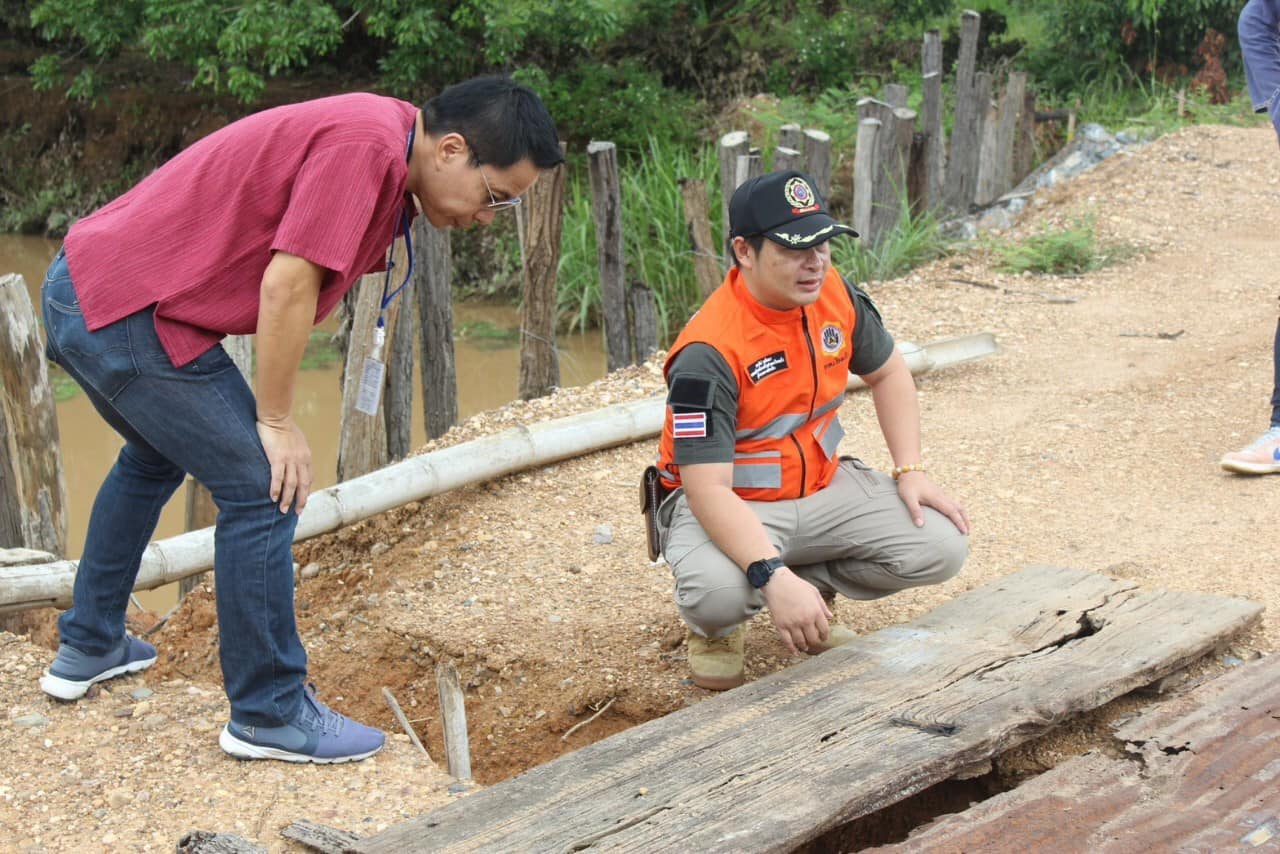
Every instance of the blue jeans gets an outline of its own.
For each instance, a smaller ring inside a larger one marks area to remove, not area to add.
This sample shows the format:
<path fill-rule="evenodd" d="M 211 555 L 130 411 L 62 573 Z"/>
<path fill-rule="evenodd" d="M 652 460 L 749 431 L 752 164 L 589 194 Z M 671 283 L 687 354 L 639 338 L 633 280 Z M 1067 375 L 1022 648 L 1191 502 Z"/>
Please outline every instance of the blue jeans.
<path fill-rule="evenodd" d="M 49 267 L 41 294 L 49 358 L 66 370 L 125 444 L 94 501 L 83 554 L 75 578 L 72 608 L 59 617 L 60 641 L 91 656 L 105 654 L 123 638 L 125 613 L 143 553 L 154 532 L 163 505 L 189 473 L 209 489 L 218 508 L 214 562 L 221 668 L 234 722 L 244 725 L 279 726 L 292 719 L 302 699 L 307 657 L 297 632 L 293 604 L 292 540 L 298 517 L 292 512 L 282 514 L 269 497 L 270 467 L 256 429 L 256 401 L 240 372 L 220 345 L 180 368 L 174 368 L 156 334 L 152 309 L 143 310 L 91 333 L 87 329 L 62 251 Z"/>
<path fill-rule="evenodd" d="M 1273 369 L 1274 373 L 1273 392 L 1271 399 L 1272 412 L 1271 417 L 1271 427 L 1280 427 L 1280 320 L 1278 320 L 1273 346 Z"/>

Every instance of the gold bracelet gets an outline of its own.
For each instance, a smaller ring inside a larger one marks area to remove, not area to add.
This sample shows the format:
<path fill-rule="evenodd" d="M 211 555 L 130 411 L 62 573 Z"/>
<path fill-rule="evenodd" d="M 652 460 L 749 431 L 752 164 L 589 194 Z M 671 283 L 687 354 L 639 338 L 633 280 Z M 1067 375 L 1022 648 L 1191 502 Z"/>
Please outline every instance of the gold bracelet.
<path fill-rule="evenodd" d="M 891 471 L 891 476 L 895 481 L 899 479 L 901 475 L 910 472 L 918 472 L 925 473 L 926 469 L 923 463 L 915 463 L 902 466 L 895 466 Z"/>

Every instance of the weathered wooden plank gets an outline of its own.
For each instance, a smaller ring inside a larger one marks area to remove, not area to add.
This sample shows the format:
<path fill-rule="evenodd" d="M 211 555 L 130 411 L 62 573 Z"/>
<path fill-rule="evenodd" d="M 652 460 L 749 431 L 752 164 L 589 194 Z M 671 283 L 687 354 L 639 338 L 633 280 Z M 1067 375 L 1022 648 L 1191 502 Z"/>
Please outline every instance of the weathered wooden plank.
<path fill-rule="evenodd" d="M 64 555 L 67 539 L 66 497 L 55 404 L 38 323 L 23 277 L 16 274 L 0 275 L 0 547 L 26 547 Z"/>
<path fill-rule="evenodd" d="M 967 10 L 962 14 L 959 58 L 957 62 L 954 86 L 955 109 L 953 118 L 950 154 L 946 166 L 944 193 L 946 207 L 960 213 L 966 212 L 972 201 L 977 169 L 978 146 L 981 138 L 981 124 L 986 102 L 974 92 L 977 42 L 979 37 L 980 17 L 977 12 Z"/>
<path fill-rule="evenodd" d="M 1015 186 L 1034 169 L 1035 153 L 1035 114 L 1036 94 L 1034 90 L 1028 90 L 1025 95 L 1024 106 L 1020 117 L 1019 128 L 1015 139 L 1012 170 L 1012 186 Z"/>
<path fill-rule="evenodd" d="M 721 254 L 712 244 L 711 230 L 705 182 L 701 179 L 679 178 L 685 222 L 699 291 L 703 299 L 710 295 L 724 278 L 720 263 Z"/>
<path fill-rule="evenodd" d="M 830 135 L 822 130 L 809 128 L 804 131 L 805 143 L 803 147 L 806 172 L 813 178 L 817 191 L 825 201 L 829 199 L 832 186 L 832 145 Z"/>
<path fill-rule="evenodd" d="M 415 220 L 415 255 L 417 304 L 421 359 L 420 371 L 426 435 L 430 439 L 437 438 L 458 422 L 457 383 L 454 342 L 451 284 L 452 267 L 450 230 L 434 228 L 424 216 Z"/>
<path fill-rule="evenodd" d="M 736 171 L 735 186 L 740 186 L 749 180 L 759 177 L 763 174 L 763 163 L 761 155 L 757 149 L 750 149 L 747 153 L 738 157 Z"/>
<path fill-rule="evenodd" d="M 983 101 L 985 106 L 980 137 L 977 176 L 974 189 L 973 202 L 978 205 L 987 205 L 996 198 L 1000 171 L 998 133 L 998 113 L 995 103 L 990 96 Z M 988 72 L 981 72 L 975 75 L 974 92 L 980 95 L 985 80 L 990 88 L 992 77 Z"/>
<path fill-rule="evenodd" d="M 886 103 L 895 108 L 903 108 L 907 107 L 910 90 L 906 85 L 895 83 L 885 84 L 882 100 Z"/>
<path fill-rule="evenodd" d="M 413 372 L 417 312 L 412 309 L 417 302 L 418 282 L 415 276 L 395 299 L 404 306 L 396 314 L 396 325 L 390 338 L 390 347 L 387 353 L 387 385 L 383 403 L 383 413 L 386 424 L 388 463 L 397 462 L 407 457 L 412 449 Z"/>
<path fill-rule="evenodd" d="M 881 130 L 882 124 L 880 118 L 868 117 L 860 119 L 855 154 L 852 227 L 869 246 L 871 242 L 871 225 L 875 183 L 875 176 L 879 170 L 878 136 Z"/>
<path fill-rule="evenodd" d="M 1036 566 L 969 592 L 910 623 L 889 628 L 778 673 L 609 738 L 357 844 L 356 851 L 475 850 L 564 851 L 587 846 L 612 850 L 787 851 L 842 823 L 889 805 L 1047 729 L 1056 723 L 1182 667 L 1256 620 L 1262 608 L 1251 603 L 1200 594 L 1139 590 L 1135 584 L 1075 570 Z"/>
<path fill-rule="evenodd" d="M 921 112 L 922 132 L 926 135 L 924 161 L 924 207 L 933 208 L 942 204 L 945 169 L 945 132 L 943 126 L 942 72 L 942 48 L 939 30 L 933 29 L 925 32 L 922 55 L 922 107 Z"/>
<path fill-rule="evenodd" d="M 655 298 L 650 288 L 638 282 L 631 286 L 629 296 L 632 324 L 632 346 L 637 364 L 644 363 L 658 348 L 658 318 Z"/>
<path fill-rule="evenodd" d="M 556 285 L 561 249 L 565 168 L 564 162 L 543 173 L 526 195 L 527 214 L 524 256 L 525 260 L 521 312 L 521 346 L 518 382 L 518 396 L 526 400 L 545 395 L 560 384 L 558 356 L 555 344 Z M 625 337 L 625 322 L 621 328 Z M 561 143 L 562 155 L 566 144 Z"/>
<path fill-rule="evenodd" d="M 1183 695 L 1154 706 L 1116 729 L 1117 746 L 1129 759 L 1096 752 L 1074 758 L 1015 788 L 957 814 L 945 816 L 915 831 L 904 843 L 871 849 L 880 853 L 928 850 L 1003 852 L 1050 850 L 1057 852 L 1123 852 L 1146 850 L 1213 851 L 1252 849 L 1270 842 L 1263 850 L 1276 850 L 1280 837 L 1280 788 L 1273 782 L 1280 771 L 1280 656 L 1273 655 L 1239 667 Z"/>
<path fill-rule="evenodd" d="M 458 672 L 452 661 L 446 661 L 436 667 L 438 695 L 448 770 L 451 775 L 462 780 L 471 780 L 469 741 L 465 708 L 465 700 Z"/>
<path fill-rule="evenodd" d="M 789 123 L 781 126 L 779 129 L 776 145 L 781 148 L 787 148 L 802 152 L 804 145 L 804 134 L 800 124 Z"/>
<path fill-rule="evenodd" d="M 310 850 L 318 851 L 322 854 L 343 854 L 349 847 L 360 839 L 358 835 L 302 819 L 294 822 L 280 832 L 283 837 L 298 842 Z"/>
<path fill-rule="evenodd" d="M 380 305 L 386 273 L 364 275 L 354 289 L 355 305 L 343 375 L 343 388 L 337 468 L 337 479 L 341 483 L 388 465 L 386 416 L 380 395 L 377 414 L 369 415 L 357 410 L 356 405 L 366 358 L 372 354 L 377 323 L 380 313 L 384 319 L 385 339 L 379 358 L 384 361 L 394 348 L 398 317 L 403 301 L 397 297 L 383 312 Z M 398 240 L 393 249 L 395 263 L 392 278 L 400 271 L 407 269 L 407 261 L 402 243 Z M 385 396 L 387 378 L 384 374 L 382 396 Z"/>
<path fill-rule="evenodd" d="M 593 216 L 596 237 L 604 334 L 606 341 L 608 371 L 614 371 L 633 363 L 629 340 L 622 220 L 622 205 L 616 146 L 613 142 L 593 141 L 587 147 Z"/>
<path fill-rule="evenodd" d="M 772 171 L 779 172 L 804 169 L 805 165 L 801 151 L 787 147 L 780 146 L 775 149 L 772 167 Z"/>
<path fill-rule="evenodd" d="M 722 230 L 720 244 L 724 253 L 724 264 L 730 264 L 731 260 L 727 247 L 729 223 L 728 208 L 732 196 L 738 185 L 738 158 L 749 153 L 749 135 L 744 131 L 732 131 L 723 135 L 719 142 L 718 149 L 722 210 Z"/>

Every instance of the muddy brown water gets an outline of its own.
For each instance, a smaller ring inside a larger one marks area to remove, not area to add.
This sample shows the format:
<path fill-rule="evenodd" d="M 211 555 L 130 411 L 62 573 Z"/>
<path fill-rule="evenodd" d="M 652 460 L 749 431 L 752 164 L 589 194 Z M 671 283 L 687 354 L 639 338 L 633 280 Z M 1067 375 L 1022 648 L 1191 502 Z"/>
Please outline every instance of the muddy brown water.
<path fill-rule="evenodd" d="M 488 332 L 519 330 L 518 310 L 512 305 L 485 303 L 455 303 L 455 328 L 463 333 L 455 342 L 459 419 L 504 405 L 517 397 L 519 358 L 518 337 L 496 338 L 480 334 L 468 334 L 468 329 Z M 77 558 L 83 548 L 87 520 L 96 492 L 121 447 L 121 440 L 97 415 L 83 393 L 57 404 L 57 410 L 68 501 L 68 553 Z M 340 401 L 340 362 L 324 367 L 302 371 L 295 396 L 295 417 L 310 442 L 315 468 L 315 489 L 335 484 Z M 60 242 L 37 237 L 0 235 L 0 273 L 17 272 L 25 279 L 33 304 L 38 305 L 39 286 Z M 607 360 L 599 330 L 580 334 L 559 336 L 561 379 L 563 386 L 584 385 L 605 375 Z M 163 510 L 155 538 L 174 536 L 184 531 L 184 492 L 181 488 Z M 162 613 L 176 601 L 176 584 L 139 594 L 143 606 Z M 415 372 L 412 442 L 415 447 L 426 442 L 419 383 Z"/>

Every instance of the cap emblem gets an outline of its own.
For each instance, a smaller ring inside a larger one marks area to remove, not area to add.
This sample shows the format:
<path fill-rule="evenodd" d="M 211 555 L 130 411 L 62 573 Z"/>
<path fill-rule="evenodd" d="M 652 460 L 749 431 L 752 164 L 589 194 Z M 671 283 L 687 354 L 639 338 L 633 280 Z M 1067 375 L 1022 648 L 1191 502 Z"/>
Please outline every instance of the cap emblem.
<path fill-rule="evenodd" d="M 784 184 L 784 198 L 793 209 L 792 214 L 806 213 L 817 208 L 816 196 L 807 181 L 799 177 L 792 177 Z"/>

